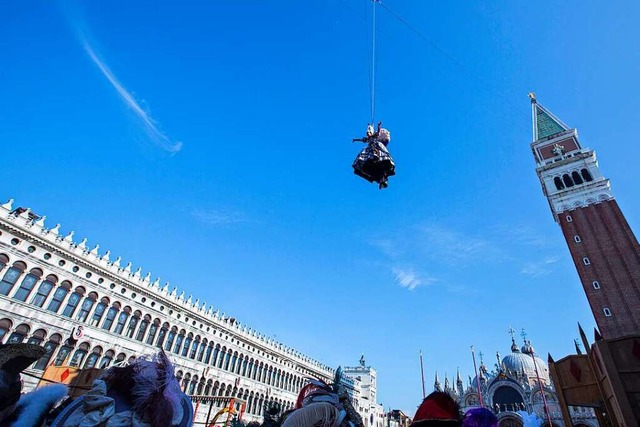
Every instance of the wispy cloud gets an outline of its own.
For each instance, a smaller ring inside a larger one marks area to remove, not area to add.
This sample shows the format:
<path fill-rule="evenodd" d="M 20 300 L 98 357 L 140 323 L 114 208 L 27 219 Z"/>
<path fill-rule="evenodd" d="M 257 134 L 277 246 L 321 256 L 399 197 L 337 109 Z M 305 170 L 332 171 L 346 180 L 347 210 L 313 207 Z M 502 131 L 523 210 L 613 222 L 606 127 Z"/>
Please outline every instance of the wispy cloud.
<path fill-rule="evenodd" d="M 499 225 L 471 231 L 445 226 L 437 222 L 430 222 L 409 227 L 372 238 L 367 242 L 379 252 L 397 285 L 409 290 L 428 285 L 435 285 L 452 293 L 463 296 L 473 296 L 479 294 L 476 288 L 463 285 L 459 282 L 465 275 L 477 268 L 487 269 L 512 267 L 521 274 L 535 278 L 547 276 L 553 272 L 553 265 L 560 259 L 552 253 L 544 254 L 551 244 L 538 234 L 533 228 Z M 531 261 L 530 254 L 533 247 L 539 257 Z M 414 266 L 428 267 L 429 275 L 422 269 Z M 456 270 L 452 272 L 452 265 Z M 467 273 L 462 273 L 463 268 Z M 460 274 L 455 273 L 460 269 Z"/>
<path fill-rule="evenodd" d="M 81 39 L 83 47 L 89 56 L 116 91 L 124 102 L 134 113 L 137 117 L 141 121 L 145 131 L 153 143 L 162 149 L 172 154 L 179 152 L 182 147 L 182 142 L 172 140 L 160 131 L 157 124 L 153 119 L 140 105 L 133 96 L 120 82 L 102 59 L 96 53 L 86 39 Z"/>
<path fill-rule="evenodd" d="M 446 264 L 463 265 L 478 261 L 501 262 L 508 258 L 507 254 L 501 247 L 489 240 L 446 228 L 434 225 L 419 227 L 424 239 L 425 251 L 428 256 Z"/>
<path fill-rule="evenodd" d="M 241 212 L 224 210 L 208 210 L 196 209 L 191 212 L 192 217 L 193 217 L 200 222 L 206 225 L 213 226 L 229 225 L 233 224 L 250 222 L 245 214 Z"/>
<path fill-rule="evenodd" d="M 393 266 L 392 271 L 395 277 L 395 280 L 398 285 L 411 291 L 420 286 L 425 286 L 433 283 L 437 281 L 436 279 L 422 275 L 416 273 L 413 268 L 406 269 L 402 268 L 394 267 Z"/>
<path fill-rule="evenodd" d="M 374 239 L 369 241 L 369 245 L 370 244 L 381 251 L 384 255 L 392 259 L 396 259 L 401 255 L 401 251 L 398 247 L 396 243 L 390 239 Z"/>
<path fill-rule="evenodd" d="M 542 277 L 548 275 L 553 272 L 551 265 L 556 263 L 560 259 L 557 257 L 547 257 L 541 261 L 535 262 L 531 262 L 527 263 L 523 266 L 521 270 L 521 274 L 527 275 L 535 278 Z"/>
<path fill-rule="evenodd" d="M 509 242 L 518 243 L 528 246 L 543 248 L 548 247 L 554 243 L 543 233 L 527 225 L 501 224 L 492 227 L 493 232 L 501 239 L 508 239 Z"/>

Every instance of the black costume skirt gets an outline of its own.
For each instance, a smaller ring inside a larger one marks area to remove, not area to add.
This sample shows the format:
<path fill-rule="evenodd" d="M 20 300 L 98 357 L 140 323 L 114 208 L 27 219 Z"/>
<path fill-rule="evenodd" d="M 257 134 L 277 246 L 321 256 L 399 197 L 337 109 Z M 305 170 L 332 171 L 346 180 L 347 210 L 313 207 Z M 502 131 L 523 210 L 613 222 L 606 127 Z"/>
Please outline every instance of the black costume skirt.
<path fill-rule="evenodd" d="M 358 155 L 353 164 L 354 173 L 370 182 L 379 182 L 385 178 L 390 176 L 395 175 L 395 165 L 393 160 L 386 147 L 382 144 L 378 142 L 374 142 L 367 145 Z"/>

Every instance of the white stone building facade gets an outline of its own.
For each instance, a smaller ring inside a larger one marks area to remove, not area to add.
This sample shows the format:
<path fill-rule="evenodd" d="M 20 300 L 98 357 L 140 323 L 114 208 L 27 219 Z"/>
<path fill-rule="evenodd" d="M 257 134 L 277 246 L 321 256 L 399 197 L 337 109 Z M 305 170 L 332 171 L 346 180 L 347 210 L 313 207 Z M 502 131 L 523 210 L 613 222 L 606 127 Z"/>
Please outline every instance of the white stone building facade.
<path fill-rule="evenodd" d="M 344 375 L 351 378 L 358 384 L 360 391 L 359 396 L 355 399 L 356 408 L 362 416 L 365 427 L 382 427 L 387 425 L 387 417 L 381 404 L 377 403 L 377 371 L 370 366 L 366 365 L 364 356 L 362 356 L 358 366 L 352 367 L 346 367 L 343 369 Z"/>
<path fill-rule="evenodd" d="M 110 252 L 100 253 L 99 246 L 88 247 L 86 238 L 76 243 L 72 231 L 65 236 L 60 234 L 60 225 L 50 228 L 45 227 L 45 219 L 26 209 L 16 207 L 11 200 L 0 207 L 0 343 L 28 342 L 45 346 L 47 354 L 30 368 L 30 373 L 37 375 L 50 364 L 83 367 L 107 367 L 116 363 L 125 363 L 141 355 L 154 353 L 162 347 L 175 364 L 176 374 L 186 392 L 202 402 L 196 420 L 202 422 L 211 404 L 215 409 L 224 403 L 215 397 L 236 397 L 246 403 L 244 421 L 261 420 L 264 409 L 274 404 L 284 411 L 293 407 L 298 393 L 308 376 L 331 382 L 334 373 L 333 369 L 219 312 L 209 305 L 151 277 L 129 263 L 123 266 L 120 258 L 112 259 Z M 360 386 L 353 382 L 354 399 L 359 399 Z M 36 381 L 25 376 L 25 388 L 33 387 Z M 74 332 L 78 340 L 69 340 Z"/>

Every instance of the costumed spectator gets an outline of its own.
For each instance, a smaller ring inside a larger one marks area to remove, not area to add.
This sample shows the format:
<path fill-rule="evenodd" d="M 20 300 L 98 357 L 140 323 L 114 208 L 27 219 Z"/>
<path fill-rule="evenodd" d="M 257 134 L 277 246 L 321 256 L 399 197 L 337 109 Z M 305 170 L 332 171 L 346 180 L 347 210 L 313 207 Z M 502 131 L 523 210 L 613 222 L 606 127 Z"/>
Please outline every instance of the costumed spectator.
<path fill-rule="evenodd" d="M 498 419 L 489 409 L 481 407 L 476 408 L 472 408 L 467 411 L 464 416 L 462 424 L 462 427 L 498 427 Z"/>
<path fill-rule="evenodd" d="M 20 373 L 44 355 L 46 349 L 36 344 L 14 344 L 0 345 L 0 425 L 7 427 L 40 427 L 52 407 L 67 395 L 67 387 L 63 385 L 51 385 L 40 388 L 30 393 L 21 395 L 22 384 Z"/>
<path fill-rule="evenodd" d="M 294 410 L 284 414 L 281 425 L 283 427 L 364 427 L 362 420 L 351 404 L 349 396 L 341 385 L 342 369 L 337 368 L 333 384 L 330 385 L 321 380 L 312 380 L 300 391 Z"/>
<path fill-rule="evenodd" d="M 140 357 L 127 366 L 110 368 L 100 379 L 94 381 L 92 389 L 68 404 L 51 423 L 51 427 L 78 427 L 82 426 L 129 427 L 190 427 L 193 422 L 193 407 L 190 399 L 181 390 L 179 384 L 174 375 L 174 367 L 164 352 L 160 351 L 155 357 Z"/>
<path fill-rule="evenodd" d="M 272 406 L 267 408 L 264 412 L 262 427 L 278 427 L 280 424 L 280 420 L 278 416 L 279 410 L 276 406 Z"/>
<path fill-rule="evenodd" d="M 0 425 L 3 425 L 5 420 L 12 416 L 15 410 L 16 405 L 20 398 L 21 392 L 21 382 L 19 373 L 10 372 L 11 364 L 11 360 L 5 357 L 5 361 L 0 368 Z M 5 345 L 0 351 L 0 355 L 6 355 Z"/>
<path fill-rule="evenodd" d="M 419 406 L 410 427 L 462 427 L 462 418 L 459 405 L 448 393 L 444 392 L 436 391 L 427 396 Z"/>

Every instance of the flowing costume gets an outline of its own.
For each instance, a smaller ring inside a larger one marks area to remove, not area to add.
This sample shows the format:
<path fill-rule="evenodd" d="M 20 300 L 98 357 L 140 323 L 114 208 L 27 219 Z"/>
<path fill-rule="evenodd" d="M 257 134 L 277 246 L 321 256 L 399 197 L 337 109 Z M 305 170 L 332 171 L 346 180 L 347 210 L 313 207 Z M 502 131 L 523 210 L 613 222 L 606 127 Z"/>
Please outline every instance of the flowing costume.
<path fill-rule="evenodd" d="M 355 174 L 365 179 L 370 182 L 376 182 L 380 184 L 380 188 L 386 187 L 388 177 L 395 175 L 395 164 L 387 148 L 390 138 L 390 134 L 388 130 L 380 127 L 377 132 L 373 133 L 368 130 L 365 138 L 353 140 L 356 141 L 366 142 L 367 146 L 362 150 L 356 158 L 352 166 Z"/>

